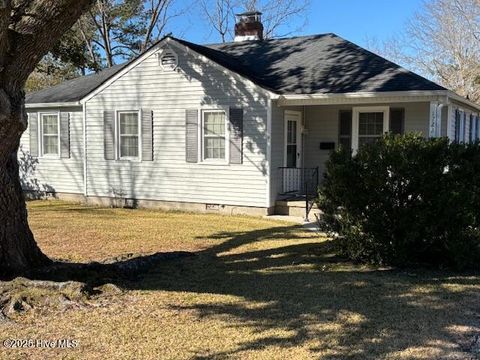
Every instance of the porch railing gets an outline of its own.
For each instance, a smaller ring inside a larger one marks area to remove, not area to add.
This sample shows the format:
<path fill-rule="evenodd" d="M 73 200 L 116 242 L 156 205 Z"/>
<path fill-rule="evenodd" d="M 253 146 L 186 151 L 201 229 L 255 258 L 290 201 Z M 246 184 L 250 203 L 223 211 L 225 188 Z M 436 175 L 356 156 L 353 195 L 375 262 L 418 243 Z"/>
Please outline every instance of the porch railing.
<path fill-rule="evenodd" d="M 280 169 L 281 188 L 280 193 L 284 195 L 292 195 L 292 197 L 300 196 L 299 197 L 305 198 L 305 218 L 308 222 L 308 217 L 309 213 L 313 207 L 316 199 L 319 182 L 319 168 L 297 168 L 281 167 Z"/>

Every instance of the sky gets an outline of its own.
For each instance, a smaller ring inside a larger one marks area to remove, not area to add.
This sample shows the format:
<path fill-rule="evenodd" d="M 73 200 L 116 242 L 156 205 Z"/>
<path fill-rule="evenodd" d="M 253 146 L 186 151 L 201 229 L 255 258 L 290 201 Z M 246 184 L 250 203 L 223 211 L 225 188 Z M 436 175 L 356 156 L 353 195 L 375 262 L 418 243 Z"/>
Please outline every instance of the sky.
<path fill-rule="evenodd" d="M 365 45 L 368 39 L 380 41 L 388 38 L 403 30 L 406 21 L 414 15 L 415 11 L 419 9 L 423 0 L 311 0 L 311 5 L 306 17 L 306 25 L 295 35 L 304 35 L 326 33 L 332 32 L 360 45 Z M 176 36 L 199 44 L 220 41 L 217 35 L 209 30 L 200 14 L 198 9 L 192 8 L 187 15 L 174 19 L 169 27 L 175 37 Z M 292 27 L 297 27 L 304 21 L 296 20 Z M 191 1 L 183 0 L 185 5 Z"/>

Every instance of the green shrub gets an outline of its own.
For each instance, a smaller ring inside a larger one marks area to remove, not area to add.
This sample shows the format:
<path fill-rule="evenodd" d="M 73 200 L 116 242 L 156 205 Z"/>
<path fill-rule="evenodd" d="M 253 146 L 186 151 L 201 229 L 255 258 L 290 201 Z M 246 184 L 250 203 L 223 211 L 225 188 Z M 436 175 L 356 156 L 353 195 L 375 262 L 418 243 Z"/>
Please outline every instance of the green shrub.
<path fill-rule="evenodd" d="M 413 133 L 403 136 L 388 135 L 376 143 L 363 146 L 354 157 L 350 151 L 340 149 L 332 154 L 328 162 L 325 178 L 320 190 L 318 204 L 324 213 L 321 219 L 321 226 L 338 237 L 341 253 L 356 261 L 402 266 L 409 266 L 415 264 L 425 264 L 458 268 L 480 268 L 480 144 L 449 144 L 448 139 L 426 139 Z"/>

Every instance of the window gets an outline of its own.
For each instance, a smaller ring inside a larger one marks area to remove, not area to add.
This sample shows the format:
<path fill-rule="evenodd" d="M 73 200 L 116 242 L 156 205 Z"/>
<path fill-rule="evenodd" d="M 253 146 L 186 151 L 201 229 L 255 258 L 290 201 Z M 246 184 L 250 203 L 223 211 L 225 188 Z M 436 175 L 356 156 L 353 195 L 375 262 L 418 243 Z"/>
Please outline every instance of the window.
<path fill-rule="evenodd" d="M 298 146 L 297 141 L 298 143 L 297 130 L 298 124 L 296 120 L 287 120 L 287 153 L 286 160 L 287 162 L 286 167 L 293 168 L 297 167 L 297 162 Z"/>
<path fill-rule="evenodd" d="M 378 106 L 374 107 L 359 107 L 353 108 L 352 144 L 352 148 L 355 153 L 359 148 L 365 144 L 372 143 L 376 141 L 383 136 L 383 134 L 389 131 L 390 125 L 390 108 L 387 106 Z"/>
<path fill-rule="evenodd" d="M 359 147 L 363 145 L 368 143 L 372 143 L 381 138 L 383 134 L 384 124 L 384 114 L 381 112 L 361 112 L 359 115 L 359 122 L 358 143 Z"/>
<path fill-rule="evenodd" d="M 41 114 L 41 147 L 43 156 L 59 156 L 59 148 L 60 144 L 59 139 L 59 114 Z"/>
<path fill-rule="evenodd" d="M 226 160 L 226 145 L 225 147 L 226 139 L 225 135 L 226 133 L 226 118 L 225 111 L 221 110 L 221 111 L 208 110 L 202 112 L 203 122 L 202 126 L 203 132 L 203 160 Z"/>
<path fill-rule="evenodd" d="M 475 118 L 476 126 L 476 130 L 475 139 L 473 140 L 478 141 L 480 138 L 480 119 L 479 115 L 476 115 Z"/>
<path fill-rule="evenodd" d="M 140 130 L 139 121 L 139 116 L 138 112 L 118 112 L 118 119 L 119 151 L 119 158 L 139 158 L 139 135 Z"/>
<path fill-rule="evenodd" d="M 475 142 L 476 134 L 476 125 L 475 121 L 474 116 L 473 114 L 470 114 L 469 125 L 470 132 L 469 133 L 469 142 L 471 143 Z"/>
<path fill-rule="evenodd" d="M 460 143 L 460 137 L 461 119 L 461 115 L 460 110 L 457 109 L 455 112 L 455 131 L 454 142 L 456 143 Z"/>

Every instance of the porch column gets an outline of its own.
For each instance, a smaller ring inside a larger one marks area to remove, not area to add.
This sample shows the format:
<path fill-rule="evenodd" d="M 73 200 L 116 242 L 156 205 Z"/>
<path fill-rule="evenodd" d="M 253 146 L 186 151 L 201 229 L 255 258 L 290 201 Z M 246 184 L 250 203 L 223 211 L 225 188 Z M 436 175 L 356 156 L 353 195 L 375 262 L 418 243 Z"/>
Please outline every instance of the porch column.
<path fill-rule="evenodd" d="M 430 118 L 428 124 L 428 137 L 432 138 L 437 137 L 439 136 L 441 129 L 440 130 L 441 124 L 441 117 L 440 115 L 440 120 L 439 122 L 438 109 L 439 104 L 435 101 L 431 101 L 430 104 Z"/>
<path fill-rule="evenodd" d="M 455 126 L 456 128 L 455 121 L 455 109 L 452 104 L 448 104 L 447 119 L 447 136 L 451 142 L 455 142 Z"/>
<path fill-rule="evenodd" d="M 439 102 L 430 102 L 430 107 L 429 130 L 429 137 L 431 138 L 440 137 L 441 135 L 442 112 L 442 110 L 444 106 L 444 104 L 440 104 Z"/>

